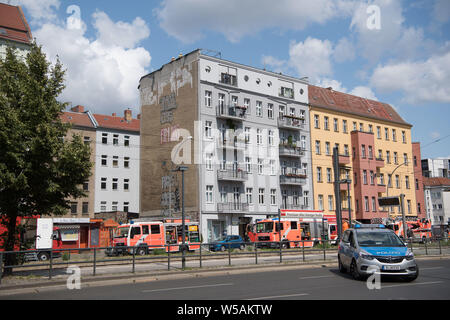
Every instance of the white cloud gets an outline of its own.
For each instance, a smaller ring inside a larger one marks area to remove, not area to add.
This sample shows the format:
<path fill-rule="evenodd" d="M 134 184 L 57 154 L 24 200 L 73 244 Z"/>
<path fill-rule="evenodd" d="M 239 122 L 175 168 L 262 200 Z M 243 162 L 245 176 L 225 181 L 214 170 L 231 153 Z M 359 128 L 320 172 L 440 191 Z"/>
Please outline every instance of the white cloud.
<path fill-rule="evenodd" d="M 347 88 L 344 87 L 340 81 L 332 79 L 326 78 L 322 78 L 324 79 L 320 79 L 316 84 L 316 85 L 324 88 L 328 88 L 330 87 L 335 91 L 337 91 L 345 93 L 347 92 Z"/>
<path fill-rule="evenodd" d="M 433 6 L 433 14 L 436 20 L 441 23 L 445 23 L 450 20 L 450 1 L 446 0 L 435 0 L 435 2 Z"/>
<path fill-rule="evenodd" d="M 229 0 L 225 1 L 219 0 L 164 0 L 159 8 L 155 9 L 155 13 L 160 22 L 160 26 L 170 35 L 184 42 L 192 43 L 202 38 L 205 31 L 213 31 L 223 34 L 230 42 L 238 42 L 243 37 L 274 27 L 283 30 L 302 30 L 310 24 L 323 24 L 331 19 L 350 15 L 353 0 L 280 0 L 276 2 L 269 0 Z"/>
<path fill-rule="evenodd" d="M 69 23 L 46 22 L 38 29 L 33 32 L 39 44 L 43 45 L 43 50 L 52 61 L 58 56 L 67 72 L 65 78 L 66 89 L 62 93 L 60 100 L 83 105 L 92 112 L 109 114 L 113 112 L 121 112 L 128 107 L 139 113 L 139 94 L 137 88 L 140 77 L 149 72 L 145 70 L 150 66 L 151 57 L 149 52 L 138 46 L 139 42 L 149 36 L 150 30 L 141 18 L 137 18 L 131 23 L 121 22 L 114 22 L 103 12 L 95 12 L 93 16 L 93 25 L 97 33 L 96 39 L 91 39 L 86 36 L 87 26 L 82 20 L 79 28 Z"/>
<path fill-rule="evenodd" d="M 56 19 L 56 14 L 54 10 L 60 7 L 60 0 L 38 0 L 40 1 L 32 0 L 13 0 L 9 2 L 12 5 L 18 5 L 22 6 L 26 9 L 28 13 L 27 18 L 31 23 L 36 24 Z M 8 2 L 6 1 L 0 1 L 3 2 Z"/>
<path fill-rule="evenodd" d="M 289 55 L 290 56 L 289 63 L 296 71 L 298 75 L 308 77 L 313 81 L 317 81 L 320 77 L 331 75 L 332 73 L 331 57 L 333 53 L 332 43 L 328 40 L 322 40 L 309 37 L 303 42 L 293 42 L 290 44 Z"/>
<path fill-rule="evenodd" d="M 442 55 L 433 56 L 424 61 L 407 62 L 393 63 L 385 65 L 380 65 L 376 67 L 370 80 L 370 84 L 378 90 L 385 92 L 401 91 L 404 95 L 404 100 L 409 103 L 422 103 L 427 102 L 450 103 L 450 88 L 447 83 L 450 83 L 450 51 Z"/>
<path fill-rule="evenodd" d="M 371 88 L 370 88 L 366 86 L 356 86 L 350 93 L 350 94 L 364 98 L 378 101 L 378 99 L 375 95 Z"/>
<path fill-rule="evenodd" d="M 351 41 L 350 42 L 346 37 L 340 39 L 334 49 L 334 60 L 338 62 L 352 61 L 355 57 L 355 48 Z"/>

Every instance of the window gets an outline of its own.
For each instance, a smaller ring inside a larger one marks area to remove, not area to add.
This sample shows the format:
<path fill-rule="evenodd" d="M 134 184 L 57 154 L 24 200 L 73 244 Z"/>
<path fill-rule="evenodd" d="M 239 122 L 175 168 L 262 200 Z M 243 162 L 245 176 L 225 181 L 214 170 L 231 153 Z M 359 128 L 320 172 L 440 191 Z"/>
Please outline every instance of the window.
<path fill-rule="evenodd" d="M 373 185 L 374 185 L 374 171 L 370 171 L 370 184 Z"/>
<path fill-rule="evenodd" d="M 207 138 L 211 138 L 212 136 L 212 121 L 205 121 L 205 137 Z"/>
<path fill-rule="evenodd" d="M 396 188 L 399 189 L 400 187 L 400 180 L 399 175 L 397 175 L 395 176 L 396 182 Z"/>
<path fill-rule="evenodd" d="M 160 226 L 158 225 L 151 225 L 151 234 L 160 234 Z"/>
<path fill-rule="evenodd" d="M 116 190 L 117 192 L 118 188 L 118 178 L 113 178 L 112 181 L 112 190 Z"/>
<path fill-rule="evenodd" d="M 301 148 L 304 150 L 306 150 L 306 136 L 303 136 L 302 134 L 301 139 Z"/>
<path fill-rule="evenodd" d="M 316 129 L 319 129 L 320 128 L 319 123 L 319 115 L 314 115 L 314 125 Z"/>
<path fill-rule="evenodd" d="M 108 142 L 108 135 L 107 133 L 103 133 L 102 136 L 102 144 L 107 144 Z"/>
<path fill-rule="evenodd" d="M 415 179 L 416 190 L 419 190 L 420 189 L 419 184 L 419 180 L 417 179 Z"/>
<path fill-rule="evenodd" d="M 406 132 L 404 131 L 402 131 L 402 142 L 405 143 L 406 143 Z"/>
<path fill-rule="evenodd" d="M 372 133 L 373 133 L 373 125 L 369 124 L 369 132 Z"/>
<path fill-rule="evenodd" d="M 330 142 L 325 142 L 325 146 L 326 150 L 325 151 L 326 155 L 330 155 Z"/>
<path fill-rule="evenodd" d="M 213 186 L 209 185 L 207 186 L 206 187 L 206 203 L 212 203 L 213 201 Z"/>
<path fill-rule="evenodd" d="M 366 158 L 366 150 L 365 145 L 362 145 L 361 149 L 362 147 L 362 158 Z"/>
<path fill-rule="evenodd" d="M 388 174 L 388 187 L 392 187 L 392 175 L 390 174 Z"/>
<path fill-rule="evenodd" d="M 246 110 L 246 114 L 250 114 L 250 99 L 246 98 L 244 98 L 244 109 Z"/>
<path fill-rule="evenodd" d="M 101 201 L 101 205 L 100 208 L 101 212 L 106 212 L 106 208 L 107 202 L 105 201 Z"/>
<path fill-rule="evenodd" d="M 390 151 L 386 151 L 386 162 L 389 163 L 390 163 Z"/>
<path fill-rule="evenodd" d="M 118 202 L 117 201 L 113 201 L 112 204 L 112 211 L 118 211 Z"/>
<path fill-rule="evenodd" d="M 78 203 L 76 202 L 72 202 L 70 203 L 71 207 L 71 214 L 77 214 L 77 207 Z"/>
<path fill-rule="evenodd" d="M 269 119 L 273 119 L 273 104 L 268 104 L 268 110 L 267 108 L 268 112 L 268 117 Z"/>
<path fill-rule="evenodd" d="M 113 162 L 113 167 L 116 168 L 118 167 L 118 156 L 113 156 L 113 160 L 112 164 Z"/>
<path fill-rule="evenodd" d="M 236 86 L 237 84 L 237 79 L 236 75 L 232 75 L 228 73 L 221 73 L 221 76 L 220 83 Z M 235 73 L 235 70 L 231 70 L 234 71 Z"/>
<path fill-rule="evenodd" d="M 129 202 L 124 202 L 123 205 L 123 211 L 125 212 L 129 212 Z"/>
<path fill-rule="evenodd" d="M 347 129 L 348 131 L 347 126 L 347 120 L 343 120 L 342 122 L 343 130 L 344 133 L 347 133 Z"/>
<path fill-rule="evenodd" d="M 293 99 L 294 97 L 294 90 L 292 88 L 282 87 L 280 89 L 279 96 Z"/>
<path fill-rule="evenodd" d="M 417 167 L 417 158 L 415 155 L 413 159 L 414 163 L 414 167 Z"/>
<path fill-rule="evenodd" d="M 280 119 L 284 119 L 283 118 L 285 114 L 285 106 L 283 105 L 279 105 L 279 115 Z"/>
<path fill-rule="evenodd" d="M 232 106 L 235 107 L 238 105 L 238 97 L 236 96 L 232 96 L 231 99 Z"/>
<path fill-rule="evenodd" d="M 392 129 L 392 139 L 393 141 L 397 141 L 396 138 L 396 130 L 394 129 Z"/>
<path fill-rule="evenodd" d="M 411 212 L 411 200 L 407 200 L 408 213 L 410 214 Z"/>
<path fill-rule="evenodd" d="M 259 188 L 259 196 L 258 198 L 259 204 L 264 204 L 264 188 Z"/>
<path fill-rule="evenodd" d="M 379 177 L 380 179 L 378 184 L 381 185 L 385 185 L 384 178 L 384 174 L 380 174 Z"/>
<path fill-rule="evenodd" d="M 142 225 L 142 234 L 144 235 L 148 235 L 149 233 L 149 226 L 147 225 Z"/>
<path fill-rule="evenodd" d="M 377 126 L 377 138 L 380 139 L 381 139 L 381 127 L 379 126 Z"/>
<path fill-rule="evenodd" d="M 316 154 L 320 155 L 320 141 L 316 140 L 315 143 L 315 150 Z"/>
<path fill-rule="evenodd" d="M 84 139 L 84 143 L 85 145 L 89 145 L 90 143 L 90 137 L 86 137 L 85 135 Z"/>
<path fill-rule="evenodd" d="M 394 158 L 393 156 L 394 162 L 394 164 L 398 164 L 398 156 L 397 152 L 394 152 Z"/>
<path fill-rule="evenodd" d="M 373 150 L 372 146 L 368 146 L 368 153 L 369 159 L 373 159 Z"/>
<path fill-rule="evenodd" d="M 309 191 L 304 191 L 303 193 L 303 197 L 304 205 L 306 208 L 309 207 Z"/>
<path fill-rule="evenodd" d="M 276 189 L 271 189 L 271 195 L 270 197 L 271 205 L 276 205 Z"/>
<path fill-rule="evenodd" d="M 129 181 L 131 180 L 127 179 L 124 179 L 124 183 L 123 187 L 124 191 L 129 191 Z"/>
<path fill-rule="evenodd" d="M 103 166 L 107 166 L 107 155 L 102 155 L 101 158 L 101 165 Z"/>
<path fill-rule="evenodd" d="M 247 173 L 251 173 L 251 158 L 249 157 L 245 157 L 245 165 Z"/>
<path fill-rule="evenodd" d="M 269 130 L 268 133 L 268 142 L 269 146 L 273 146 L 274 144 L 274 132 L 271 130 Z"/>
<path fill-rule="evenodd" d="M 258 174 L 263 174 L 263 159 L 258 159 Z"/>
<path fill-rule="evenodd" d="M 125 147 L 129 147 L 130 145 L 130 136 L 124 136 L 124 145 Z"/>
<path fill-rule="evenodd" d="M 331 168 L 327 168 L 327 182 L 330 183 L 332 182 L 332 175 Z"/>
<path fill-rule="evenodd" d="M 114 146 L 118 146 L 119 144 L 119 136 L 118 134 L 114 134 L 113 137 L 113 144 Z"/>
<path fill-rule="evenodd" d="M 252 197 L 253 192 L 253 188 L 246 188 L 246 199 L 248 204 L 253 204 Z"/>
<path fill-rule="evenodd" d="M 262 117 L 262 102 L 260 101 L 256 101 L 256 116 L 261 117 Z"/>
<path fill-rule="evenodd" d="M 410 187 L 409 176 L 405 176 L 405 183 L 406 189 L 410 189 Z"/>
<path fill-rule="evenodd" d="M 353 122 L 353 131 L 356 131 L 357 129 L 357 122 Z"/>
<path fill-rule="evenodd" d="M 345 156 L 349 156 L 349 148 L 347 144 L 344 144 L 344 154 Z"/>
<path fill-rule="evenodd" d="M 271 175 L 275 175 L 275 160 L 270 160 L 270 173 Z"/>
<path fill-rule="evenodd" d="M 329 130 L 329 117 L 325 116 L 324 119 L 324 128 L 325 130 Z"/>
<path fill-rule="evenodd" d="M 389 129 L 387 128 L 385 128 L 385 140 L 387 140 L 388 142 L 389 138 Z"/>
<path fill-rule="evenodd" d="M 376 209 L 376 198 L 374 197 L 372 197 L 372 211 L 374 212 L 378 211 Z"/>
<path fill-rule="evenodd" d="M 360 123 L 360 132 L 364 132 L 364 124 L 362 123 Z"/>
<path fill-rule="evenodd" d="M 89 191 L 89 181 L 85 181 L 83 184 L 83 191 Z"/>
<path fill-rule="evenodd" d="M 245 142 L 246 144 L 250 144 L 251 142 L 250 127 L 245 127 L 244 131 L 245 135 Z"/>
<path fill-rule="evenodd" d="M 219 110 L 221 110 L 222 111 L 224 106 L 225 100 L 225 94 L 221 93 L 219 93 L 218 96 L 218 104 Z"/>
<path fill-rule="evenodd" d="M 322 182 L 322 169 L 321 167 L 317 167 L 317 182 Z"/>
<path fill-rule="evenodd" d="M 338 125 L 338 119 L 336 118 L 334 118 L 334 131 L 337 132 L 338 132 L 338 128 L 339 130 Z"/>
<path fill-rule="evenodd" d="M 261 129 L 257 129 L 257 143 L 258 145 L 262 145 L 263 142 L 262 131 Z"/>
<path fill-rule="evenodd" d="M 403 156 L 405 165 L 408 165 L 408 157 L 406 153 L 404 153 Z"/>
<path fill-rule="evenodd" d="M 382 150 L 380 148 L 378 151 L 378 159 L 382 159 L 383 158 L 382 154 Z"/>
<path fill-rule="evenodd" d="M 318 195 L 318 206 L 319 210 L 324 210 L 323 201 L 323 195 Z"/>
<path fill-rule="evenodd" d="M 333 200 L 333 196 L 331 195 L 329 195 L 328 198 L 328 206 L 330 211 L 334 210 Z"/>
<path fill-rule="evenodd" d="M 101 190 L 106 190 L 107 188 L 107 178 L 101 178 Z"/>
<path fill-rule="evenodd" d="M 211 107 L 212 103 L 211 104 L 212 100 L 212 92 L 210 91 L 205 91 L 205 106 L 207 107 Z"/>
<path fill-rule="evenodd" d="M 366 195 L 364 199 L 365 211 L 370 211 L 369 204 L 369 200 L 367 196 Z"/>
<path fill-rule="evenodd" d="M 363 170 L 363 184 L 367 185 L 367 170 Z"/>
<path fill-rule="evenodd" d="M 129 168 L 130 166 L 130 158 L 128 157 L 124 157 L 124 168 Z"/>
<path fill-rule="evenodd" d="M 206 156 L 206 169 L 208 170 L 212 170 L 212 160 L 213 154 L 211 153 L 207 153 Z"/>

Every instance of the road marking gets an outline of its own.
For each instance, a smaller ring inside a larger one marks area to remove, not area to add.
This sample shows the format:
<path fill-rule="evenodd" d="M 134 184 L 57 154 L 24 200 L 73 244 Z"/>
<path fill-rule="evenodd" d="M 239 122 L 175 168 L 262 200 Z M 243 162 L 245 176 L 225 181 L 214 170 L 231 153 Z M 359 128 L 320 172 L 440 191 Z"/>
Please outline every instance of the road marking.
<path fill-rule="evenodd" d="M 211 285 L 195 286 L 182 287 L 170 288 L 158 289 L 150 290 L 144 290 L 141 292 L 145 293 L 163 291 L 182 290 L 187 289 L 204 288 L 211 287 L 228 286 L 235 285 L 232 283 L 224 283 L 222 284 L 215 284 Z"/>
<path fill-rule="evenodd" d="M 420 268 L 420 271 L 427 270 L 441 269 L 444 267 L 430 267 L 426 268 Z"/>
<path fill-rule="evenodd" d="M 244 300 L 263 300 L 272 299 L 281 298 L 290 297 L 303 296 L 310 295 L 306 293 L 302 293 L 300 294 L 283 295 L 275 296 L 262 297 L 246 299 Z"/>
<path fill-rule="evenodd" d="M 436 284 L 443 283 L 443 281 L 438 281 L 434 282 L 428 282 L 416 283 L 404 284 L 396 285 L 386 286 L 382 285 L 381 289 L 388 288 L 399 287 L 404 286 L 408 286 L 423 285 Z"/>
<path fill-rule="evenodd" d="M 326 276 L 316 276 L 302 277 L 298 278 L 301 280 L 306 279 L 311 279 L 326 278 L 331 278 L 336 277 L 332 275 L 328 275 Z"/>

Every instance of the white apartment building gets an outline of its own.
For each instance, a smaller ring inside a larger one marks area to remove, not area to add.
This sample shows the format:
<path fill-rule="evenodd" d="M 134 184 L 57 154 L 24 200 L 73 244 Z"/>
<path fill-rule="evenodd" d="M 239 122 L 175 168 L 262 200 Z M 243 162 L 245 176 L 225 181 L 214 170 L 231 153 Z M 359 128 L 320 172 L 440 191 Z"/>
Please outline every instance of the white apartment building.
<path fill-rule="evenodd" d="M 144 158 L 155 161 L 153 168 L 141 163 L 141 184 L 146 186 L 142 188 L 141 205 L 143 215 L 164 216 L 166 201 L 160 199 L 175 199 L 174 195 L 165 195 L 169 192 L 181 194 L 180 177 L 177 173 L 168 174 L 178 176 L 169 180 L 167 171 L 161 172 L 161 168 L 172 162 L 171 151 L 181 149 L 188 144 L 194 161 L 187 164 L 185 188 L 187 216 L 199 220 L 203 240 L 210 242 L 225 234 L 244 235 L 247 224 L 278 214 L 278 209 L 313 209 L 313 192 L 312 188 L 308 98 L 308 83 L 304 80 L 244 65 L 201 53 L 197 50 L 166 64 L 158 70 L 142 78 L 140 82 L 142 113 L 141 130 Z M 178 144 L 164 135 L 174 128 L 185 128 L 193 138 L 192 142 L 185 140 Z M 151 134 L 161 129 L 161 139 L 157 140 Z M 161 184 L 161 180 L 175 182 L 170 191 L 166 183 Z M 179 211 L 173 214 L 179 216 Z"/>
<path fill-rule="evenodd" d="M 110 116 L 94 114 L 96 125 L 96 140 L 95 185 L 95 212 L 104 212 L 119 211 L 139 213 L 139 201 L 140 183 L 139 179 L 140 165 L 140 143 L 139 120 L 132 119 L 131 110 L 125 110 L 124 117 L 119 117 L 115 114 Z"/>
<path fill-rule="evenodd" d="M 29 52 L 31 43 L 33 38 L 29 26 L 20 6 L 16 6 L 0 3 L 0 61 L 6 57 L 6 50 L 8 46 L 16 49 L 16 54 L 23 59 L 24 59 Z"/>
<path fill-rule="evenodd" d="M 441 178 L 424 178 L 425 204 L 426 202 L 427 218 L 432 221 L 432 225 L 449 225 L 450 221 L 450 178 Z"/>
<path fill-rule="evenodd" d="M 428 158 L 430 159 L 421 159 L 422 167 L 423 176 L 431 178 L 438 177 L 450 178 L 450 159 L 448 158 L 438 158 L 434 159 Z"/>

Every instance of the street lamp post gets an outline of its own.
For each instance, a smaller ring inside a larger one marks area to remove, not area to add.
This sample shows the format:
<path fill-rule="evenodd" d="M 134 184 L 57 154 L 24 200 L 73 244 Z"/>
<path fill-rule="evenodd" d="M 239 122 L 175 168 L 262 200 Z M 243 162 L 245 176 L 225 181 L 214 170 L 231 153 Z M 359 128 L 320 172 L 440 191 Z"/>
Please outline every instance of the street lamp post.
<path fill-rule="evenodd" d="M 404 210 L 404 206 L 403 204 L 405 195 L 403 194 L 404 193 L 400 194 L 400 209 L 402 216 L 402 220 L 404 236 L 404 239 L 407 239 L 407 230 L 405 214 Z M 403 163 L 399 165 L 392 171 L 390 175 L 391 177 L 391 183 L 392 181 L 392 176 L 397 169 L 403 165 L 407 165 L 407 162 L 403 162 Z M 389 181 L 388 181 L 386 189 L 386 197 L 388 197 L 389 187 Z"/>
<path fill-rule="evenodd" d="M 348 207 L 349 221 L 349 225 L 350 229 L 352 226 L 351 207 L 350 190 L 350 185 L 352 181 L 351 179 L 344 179 L 339 181 L 340 185 L 342 183 L 346 183 L 347 185 L 347 193 Z"/>
<path fill-rule="evenodd" d="M 184 191 L 184 172 L 188 170 L 188 167 L 184 166 L 179 166 L 178 168 L 173 171 L 181 171 L 182 175 L 182 244 L 181 248 L 182 258 L 182 268 L 184 271 L 185 267 L 185 222 L 185 218 Z"/>

